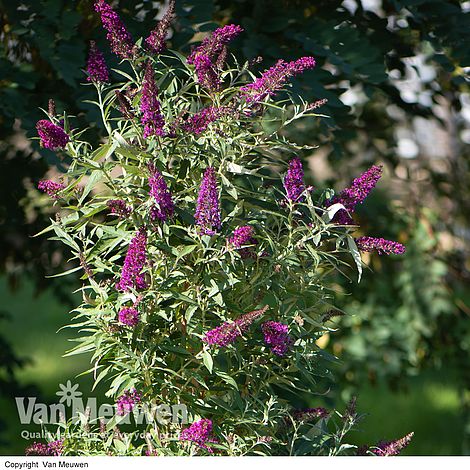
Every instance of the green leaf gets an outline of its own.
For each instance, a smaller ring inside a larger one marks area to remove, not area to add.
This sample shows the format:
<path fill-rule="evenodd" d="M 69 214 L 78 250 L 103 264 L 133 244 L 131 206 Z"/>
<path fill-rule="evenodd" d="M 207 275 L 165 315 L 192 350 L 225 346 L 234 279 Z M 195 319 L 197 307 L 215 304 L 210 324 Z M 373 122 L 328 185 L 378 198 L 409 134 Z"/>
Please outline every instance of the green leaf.
<path fill-rule="evenodd" d="M 203 362 L 210 374 L 211 373 L 212 375 L 213 365 L 213 359 L 211 355 L 208 350 L 204 349 L 202 352 L 202 354 Z"/>

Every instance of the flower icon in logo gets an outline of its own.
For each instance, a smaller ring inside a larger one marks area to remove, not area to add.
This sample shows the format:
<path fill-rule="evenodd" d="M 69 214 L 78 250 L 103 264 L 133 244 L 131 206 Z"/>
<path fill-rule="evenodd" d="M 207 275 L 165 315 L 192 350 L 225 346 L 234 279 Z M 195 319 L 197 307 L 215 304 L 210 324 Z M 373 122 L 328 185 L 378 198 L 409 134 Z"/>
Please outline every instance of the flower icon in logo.
<path fill-rule="evenodd" d="M 55 394 L 60 397 L 59 403 L 65 402 L 67 406 L 71 406 L 72 402 L 76 399 L 82 396 L 82 392 L 78 391 L 79 384 L 72 385 L 71 381 L 69 379 L 66 383 L 66 385 L 60 384 L 59 385 L 60 390 Z"/>

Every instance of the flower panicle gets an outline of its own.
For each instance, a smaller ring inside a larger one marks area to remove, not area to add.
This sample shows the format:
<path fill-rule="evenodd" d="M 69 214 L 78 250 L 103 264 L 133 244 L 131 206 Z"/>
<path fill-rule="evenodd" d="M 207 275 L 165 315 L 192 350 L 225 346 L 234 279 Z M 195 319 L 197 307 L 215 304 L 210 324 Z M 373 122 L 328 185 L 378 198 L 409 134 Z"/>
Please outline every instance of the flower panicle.
<path fill-rule="evenodd" d="M 100 15 L 103 27 L 107 32 L 107 38 L 110 43 L 112 51 L 122 59 L 129 59 L 133 57 L 134 53 L 134 43 L 131 35 L 117 13 L 112 8 L 105 0 L 97 0 L 94 5 L 95 9 Z"/>
<path fill-rule="evenodd" d="M 190 117 L 184 122 L 181 125 L 181 129 L 186 132 L 197 135 L 202 134 L 208 127 L 212 123 L 216 121 L 222 117 L 228 115 L 233 111 L 231 107 L 223 106 L 218 107 L 216 106 L 208 106 Z"/>
<path fill-rule="evenodd" d="M 117 414 L 120 416 L 124 416 L 132 412 L 135 407 L 141 400 L 141 395 L 134 387 L 133 389 L 127 390 L 116 400 Z"/>
<path fill-rule="evenodd" d="M 168 31 L 175 17 L 175 0 L 170 0 L 168 7 L 165 13 L 155 28 L 151 33 L 146 39 L 145 41 L 150 51 L 157 55 L 163 52 L 166 48 L 166 40 L 168 33 Z"/>
<path fill-rule="evenodd" d="M 299 157 L 294 157 L 289 163 L 287 173 L 284 179 L 284 186 L 286 193 L 288 199 L 293 202 L 302 202 L 305 198 L 304 193 L 305 191 L 304 174 L 301 161 Z"/>
<path fill-rule="evenodd" d="M 152 208 L 150 214 L 151 219 L 154 220 L 158 219 L 163 222 L 172 217 L 174 213 L 175 208 L 171 193 L 170 192 L 161 172 L 153 165 L 149 165 L 150 176 L 149 176 L 148 180 L 150 188 L 150 195 L 153 197 L 155 204 Z"/>
<path fill-rule="evenodd" d="M 208 331 L 204 337 L 203 340 L 206 344 L 213 345 L 220 347 L 225 347 L 233 343 L 236 339 L 244 334 L 255 320 L 265 314 L 269 307 L 266 306 L 261 309 L 246 313 L 242 315 L 232 322 L 226 322 L 212 330 Z"/>
<path fill-rule="evenodd" d="M 91 40 L 90 43 L 90 47 L 86 70 L 88 76 L 87 79 L 88 81 L 98 83 L 105 83 L 109 81 L 109 72 L 105 60 L 104 56 L 97 46 L 95 41 Z"/>
<path fill-rule="evenodd" d="M 135 328 L 138 325 L 139 321 L 139 312 L 133 307 L 124 307 L 119 311 L 118 315 L 118 319 L 119 323 Z"/>
<path fill-rule="evenodd" d="M 405 246 L 395 241 L 387 240 L 383 238 L 377 238 L 364 236 L 356 239 L 356 244 L 359 250 L 365 252 L 370 252 L 377 251 L 379 255 L 385 254 L 386 255 L 395 254 L 399 255 L 404 254 L 406 250 Z"/>
<path fill-rule="evenodd" d="M 275 95 L 277 91 L 281 90 L 290 78 L 302 73 L 306 70 L 315 67 L 316 63 L 314 57 L 303 57 L 294 61 L 287 62 L 281 59 L 273 66 L 267 70 L 258 78 L 253 82 L 245 86 L 240 88 L 242 95 L 247 103 L 252 104 L 258 104 L 267 98 Z"/>
<path fill-rule="evenodd" d="M 228 240 L 228 245 L 233 248 L 239 250 L 240 256 L 244 258 L 254 257 L 255 255 L 253 246 L 248 247 L 245 245 L 257 245 L 258 242 L 254 236 L 254 228 L 250 226 L 242 226 L 235 229 L 232 236 Z"/>
<path fill-rule="evenodd" d="M 115 199 L 113 200 L 107 200 L 106 204 L 112 214 L 117 215 L 122 218 L 125 218 L 129 216 L 132 212 L 132 208 L 128 206 L 124 200 L 119 199 Z"/>
<path fill-rule="evenodd" d="M 158 90 L 156 85 L 152 63 L 148 61 L 146 66 L 142 88 L 142 94 L 140 106 L 140 110 L 142 114 L 141 121 L 144 127 L 143 137 L 147 138 L 154 135 L 159 136 L 165 136 L 164 127 L 165 122 L 161 110 L 158 98 Z"/>
<path fill-rule="evenodd" d="M 38 134 L 40 138 L 40 143 L 42 147 L 52 150 L 55 150 L 65 148 L 70 139 L 68 135 L 65 132 L 63 128 L 47 120 L 41 120 L 37 122 L 36 127 Z"/>
<path fill-rule="evenodd" d="M 213 167 L 208 167 L 205 171 L 200 187 L 196 207 L 195 218 L 201 234 L 210 235 L 214 235 L 221 227 L 221 219 L 219 199 L 216 176 L 215 171 Z"/>
<path fill-rule="evenodd" d="M 64 184 L 55 182 L 51 180 L 43 180 L 38 183 L 38 189 L 44 192 L 50 197 L 57 200 L 60 197 L 59 192 L 66 188 Z"/>
<path fill-rule="evenodd" d="M 410 432 L 400 439 L 389 441 L 382 441 L 377 444 L 375 448 L 371 449 L 372 453 L 378 456 L 394 456 L 399 455 L 401 451 L 407 447 L 411 441 L 414 435 L 414 432 Z"/>
<path fill-rule="evenodd" d="M 278 356 L 284 356 L 292 345 L 292 340 L 289 334 L 288 329 L 288 325 L 278 322 L 272 321 L 268 321 L 263 323 L 261 327 L 264 335 L 264 339 L 265 343 L 269 346 L 274 354 Z"/>
<path fill-rule="evenodd" d="M 193 423 L 187 428 L 182 430 L 179 439 L 181 441 L 188 441 L 196 443 L 200 448 L 204 449 L 210 453 L 213 453 L 213 449 L 207 444 L 214 443 L 218 443 L 217 439 L 213 437 L 213 422 L 209 419 L 202 419 Z"/>
<path fill-rule="evenodd" d="M 129 246 L 125 259 L 121 274 L 121 279 L 116 285 L 116 289 L 122 291 L 128 291 L 132 288 L 145 289 L 147 285 L 145 278 L 142 272 L 147 260 L 146 250 L 147 240 L 146 228 L 141 228 L 133 238 Z"/>

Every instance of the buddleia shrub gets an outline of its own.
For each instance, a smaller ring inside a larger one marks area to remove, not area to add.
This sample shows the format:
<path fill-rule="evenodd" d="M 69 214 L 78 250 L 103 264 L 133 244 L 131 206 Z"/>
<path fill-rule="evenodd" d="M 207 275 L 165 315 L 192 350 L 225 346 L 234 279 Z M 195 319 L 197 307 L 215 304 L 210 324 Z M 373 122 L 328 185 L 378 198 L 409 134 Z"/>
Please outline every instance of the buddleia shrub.
<path fill-rule="evenodd" d="M 314 405 L 331 385 L 333 359 L 315 344 L 328 329 L 327 322 L 334 314 L 332 282 L 337 270 L 346 273 L 355 265 L 361 274 L 360 250 L 403 253 L 403 245 L 377 238 L 354 239 L 353 213 L 379 179 L 382 167 L 374 166 L 338 195 L 305 184 L 301 155 L 313 147 L 299 146 L 283 137 L 283 129 L 299 119 L 317 119 L 316 109 L 324 102 L 307 103 L 288 94 L 289 79 L 316 66 L 313 56 L 290 61 L 281 60 L 256 78 L 249 63 L 240 63 L 228 52 L 228 44 L 243 31 L 238 25 L 227 25 L 212 32 L 186 56 L 166 49 L 165 40 L 173 15 L 173 3 L 150 36 L 135 42 L 115 11 L 103 0 L 95 2 L 112 50 L 123 61 L 112 77 L 96 44 L 91 44 L 85 85 L 97 88 L 96 100 L 107 136 L 97 149 L 87 143 L 87 130 L 74 128 L 74 116 L 57 115 L 52 102 L 45 119 L 36 124 L 42 146 L 59 151 L 69 171 L 59 180 L 39 182 L 39 189 L 47 193 L 60 209 L 47 231 L 70 248 L 72 272 L 81 271 L 83 303 L 75 309 L 73 325 L 81 334 L 76 347 L 69 354 L 90 353 L 94 381 L 107 383 L 107 396 L 116 403 L 114 416 L 107 422 L 82 415 L 81 423 L 62 423 L 52 446 L 63 454 L 191 455 L 196 454 L 247 455 L 334 455 L 356 451 L 343 440 L 358 419 L 353 402 L 342 412 L 321 408 L 296 409 L 294 404 L 306 399 Z M 186 422 L 130 423 L 128 419 L 137 409 L 153 410 L 159 405 L 185 404 L 187 411 Z M 72 437 L 79 427 L 96 426 L 94 437 Z M 124 422 L 132 432 L 140 431 L 140 437 L 131 439 L 119 429 Z M 402 444 L 386 443 L 394 451 Z M 47 444 L 34 444 L 38 447 L 48 452 Z"/>

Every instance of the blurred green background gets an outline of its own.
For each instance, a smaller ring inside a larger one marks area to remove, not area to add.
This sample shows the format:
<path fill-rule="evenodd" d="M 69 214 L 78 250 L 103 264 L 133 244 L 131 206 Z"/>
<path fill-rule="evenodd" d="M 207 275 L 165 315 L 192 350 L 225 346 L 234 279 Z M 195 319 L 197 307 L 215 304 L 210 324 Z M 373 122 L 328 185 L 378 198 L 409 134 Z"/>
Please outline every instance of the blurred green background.
<path fill-rule="evenodd" d="M 358 214 L 362 234 L 398 240 L 408 247 L 404 257 L 364 256 L 369 268 L 360 285 L 346 279 L 337 279 L 337 304 L 351 315 L 333 319 L 330 326 L 339 328 L 320 343 L 339 358 L 336 374 L 339 381 L 328 400 L 341 408 L 352 395 L 357 395 L 359 411 L 368 414 L 352 438 L 360 445 L 399 437 L 413 430 L 416 434 L 407 455 L 457 455 L 470 453 L 470 269 L 469 256 L 470 174 L 469 170 L 470 100 L 468 73 L 470 66 L 470 2 L 454 0 L 177 0 L 177 19 L 168 42 L 172 48 L 186 52 L 206 32 L 229 22 L 241 24 L 246 32 L 232 44 L 231 51 L 241 59 L 263 58 L 257 69 L 263 70 L 280 58 L 287 60 L 314 54 L 319 65 L 294 82 L 293 89 L 309 101 L 325 98 L 329 101 L 320 111 L 330 117 L 304 122 L 290 130 L 288 138 L 320 146 L 316 151 L 302 155 L 308 181 L 318 187 L 342 187 L 373 163 L 383 163 L 386 175 Z M 73 332 L 61 330 L 75 302 L 71 293 L 78 285 L 78 278 L 46 278 L 62 270 L 68 257 L 61 246 L 42 237 L 33 238 L 55 215 L 47 199 L 36 190 L 38 180 L 64 171 L 59 157 L 37 145 L 34 127 L 50 97 L 56 100 L 58 111 L 75 115 L 77 127 L 91 125 L 89 136 L 97 142 L 102 132 L 95 112 L 84 100 L 90 98 L 91 89 L 81 86 L 89 39 L 96 40 L 111 65 L 116 67 L 91 0 L 0 0 L 0 178 L 0 276 L 0 454 L 22 454 L 24 447 L 12 397 L 33 395 L 52 403 L 60 382 L 78 381 L 84 394 L 91 388 L 90 376 L 73 378 L 89 367 L 86 357 L 61 358 Z M 135 38 L 147 35 L 166 6 L 161 1 L 113 1 Z"/>

